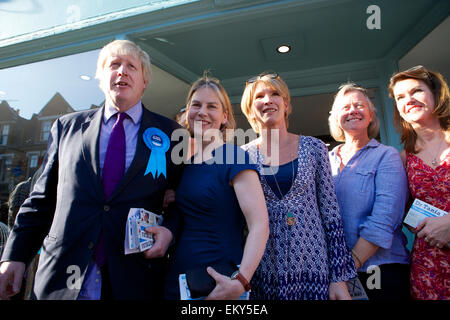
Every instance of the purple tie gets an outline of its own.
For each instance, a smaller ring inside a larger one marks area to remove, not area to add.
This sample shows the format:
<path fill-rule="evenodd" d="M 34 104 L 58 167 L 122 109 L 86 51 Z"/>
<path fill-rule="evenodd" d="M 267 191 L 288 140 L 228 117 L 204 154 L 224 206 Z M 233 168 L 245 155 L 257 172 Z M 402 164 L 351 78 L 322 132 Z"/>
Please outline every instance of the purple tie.
<path fill-rule="evenodd" d="M 123 124 L 124 119 L 129 116 L 125 113 L 117 113 L 118 116 L 116 121 L 112 128 L 104 161 L 103 174 L 103 188 L 106 201 L 111 195 L 123 177 L 125 170 L 126 142 Z M 106 260 L 105 248 L 104 247 L 103 233 L 102 233 L 97 244 L 96 249 L 94 254 L 94 258 L 98 266 L 101 267 L 105 264 Z"/>
<path fill-rule="evenodd" d="M 127 113 L 119 113 L 116 121 L 112 128 L 104 161 L 103 174 L 103 186 L 105 199 L 109 198 L 119 183 L 123 176 L 125 171 L 125 164 L 126 144 L 125 133 L 123 125 L 123 120 L 127 117 Z"/>

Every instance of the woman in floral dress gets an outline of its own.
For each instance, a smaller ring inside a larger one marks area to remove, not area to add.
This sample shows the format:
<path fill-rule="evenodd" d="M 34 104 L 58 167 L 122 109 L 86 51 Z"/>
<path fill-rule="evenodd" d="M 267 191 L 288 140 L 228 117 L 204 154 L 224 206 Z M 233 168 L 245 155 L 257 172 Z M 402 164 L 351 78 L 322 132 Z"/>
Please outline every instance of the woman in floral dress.
<path fill-rule="evenodd" d="M 450 212 L 450 120 L 449 89 L 447 84 L 439 73 L 430 71 L 422 66 L 417 66 L 391 76 L 389 87 L 390 96 L 395 100 L 396 106 L 394 113 L 394 119 L 401 132 L 401 138 L 404 145 L 404 150 L 402 154 L 406 166 L 409 185 L 412 196 L 447 212 Z M 431 217 L 425 219 L 413 230 L 416 234 L 411 257 L 411 294 L 414 299 L 431 300 L 450 299 L 450 214 L 440 217 Z"/>

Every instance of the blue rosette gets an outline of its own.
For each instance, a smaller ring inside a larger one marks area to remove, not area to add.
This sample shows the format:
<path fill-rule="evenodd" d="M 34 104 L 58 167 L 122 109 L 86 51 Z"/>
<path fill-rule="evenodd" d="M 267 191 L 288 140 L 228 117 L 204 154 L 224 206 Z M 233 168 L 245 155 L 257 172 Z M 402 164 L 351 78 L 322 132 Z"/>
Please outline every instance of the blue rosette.
<path fill-rule="evenodd" d="M 145 130 L 143 134 L 143 139 L 146 145 L 151 151 L 146 170 L 144 176 L 151 173 L 155 179 L 159 177 L 162 173 L 167 179 L 166 172 L 166 153 L 169 149 L 170 145 L 170 140 L 168 136 L 162 131 L 157 128 L 153 127 Z"/>

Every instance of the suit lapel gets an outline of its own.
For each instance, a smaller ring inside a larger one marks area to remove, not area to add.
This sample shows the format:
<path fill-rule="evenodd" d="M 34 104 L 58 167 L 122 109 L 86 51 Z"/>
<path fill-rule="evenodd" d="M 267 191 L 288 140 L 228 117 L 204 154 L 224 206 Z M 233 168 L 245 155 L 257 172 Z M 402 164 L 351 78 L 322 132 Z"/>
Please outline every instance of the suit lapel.
<path fill-rule="evenodd" d="M 101 192 L 102 190 L 100 173 L 99 164 L 99 138 L 102 121 L 103 112 L 103 108 L 100 108 L 94 113 L 89 117 L 86 120 L 82 125 L 82 142 L 83 146 L 82 149 L 83 156 L 89 169 L 92 170 L 90 175 L 92 178 L 92 182 L 96 184 Z"/>

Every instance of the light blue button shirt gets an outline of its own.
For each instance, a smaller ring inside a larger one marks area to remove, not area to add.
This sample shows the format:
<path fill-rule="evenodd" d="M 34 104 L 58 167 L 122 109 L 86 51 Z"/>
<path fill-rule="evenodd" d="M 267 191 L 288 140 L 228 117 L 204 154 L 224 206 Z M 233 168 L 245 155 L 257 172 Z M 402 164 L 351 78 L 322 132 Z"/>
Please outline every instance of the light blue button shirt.
<path fill-rule="evenodd" d="M 381 144 L 373 138 L 368 144 L 357 152 L 340 172 L 340 159 L 337 153 L 339 146 L 335 147 L 329 154 L 338 202 L 342 217 L 346 241 L 349 248 L 353 248 L 360 237 L 380 247 L 365 263 L 358 271 L 365 272 L 370 265 L 377 265 L 393 263 L 409 264 L 409 252 L 406 247 L 406 238 L 402 231 L 402 222 L 409 193 L 406 174 L 398 151 L 392 147 Z"/>
<path fill-rule="evenodd" d="M 141 101 L 139 103 L 130 108 L 126 112 L 129 117 L 125 119 L 123 123 L 126 139 L 126 159 L 125 168 L 127 171 L 134 157 L 136 149 L 137 139 L 143 111 Z M 88 267 L 78 298 L 78 300 L 99 300 L 101 296 L 101 284 L 102 282 L 100 270 L 95 262 L 92 259 Z M 102 173 L 107 148 L 111 131 L 115 122 L 113 117 L 118 111 L 113 107 L 106 104 L 104 109 L 103 120 L 100 133 L 99 152 L 100 172 Z"/>

